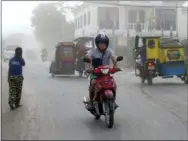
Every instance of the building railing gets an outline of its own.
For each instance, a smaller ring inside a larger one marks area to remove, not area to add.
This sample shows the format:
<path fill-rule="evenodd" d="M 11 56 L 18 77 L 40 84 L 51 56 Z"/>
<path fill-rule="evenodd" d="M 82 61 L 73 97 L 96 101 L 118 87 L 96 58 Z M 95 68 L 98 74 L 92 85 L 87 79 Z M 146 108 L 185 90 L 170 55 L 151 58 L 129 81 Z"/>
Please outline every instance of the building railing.
<path fill-rule="evenodd" d="M 140 23 L 140 25 L 141 31 L 145 32 L 156 31 L 163 31 L 160 29 L 156 29 L 154 26 L 152 29 L 152 26 L 151 28 L 149 24 L 145 23 Z M 125 28 L 130 31 L 135 31 L 136 33 L 137 29 L 137 23 L 128 23 L 126 27 Z M 171 31 L 169 30 L 163 30 L 166 31 Z M 175 31 L 174 29 L 173 31 Z"/>
<path fill-rule="evenodd" d="M 136 32 L 137 27 L 137 23 L 128 23 L 128 29 L 131 30 L 135 30 Z M 144 23 L 140 23 L 141 27 L 141 30 L 144 30 L 145 28 L 145 27 Z"/>

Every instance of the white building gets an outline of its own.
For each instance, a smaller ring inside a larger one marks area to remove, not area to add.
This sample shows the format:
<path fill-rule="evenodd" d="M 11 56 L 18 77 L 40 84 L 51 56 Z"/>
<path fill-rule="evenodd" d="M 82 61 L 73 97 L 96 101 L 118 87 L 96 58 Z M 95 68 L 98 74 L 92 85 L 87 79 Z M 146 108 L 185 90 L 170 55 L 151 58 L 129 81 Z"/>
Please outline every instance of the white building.
<path fill-rule="evenodd" d="M 169 35 L 171 30 L 173 30 L 173 34 L 176 35 L 177 27 L 177 22 L 176 24 L 177 19 L 176 2 L 154 2 L 156 3 L 150 2 L 139 1 L 131 2 L 127 1 L 105 2 L 100 1 L 96 2 L 97 1 L 86 2 L 78 8 L 75 12 L 75 37 L 86 36 L 95 36 L 100 30 L 104 30 L 109 36 L 112 36 L 114 30 L 118 41 L 118 45 L 126 45 L 126 36 L 133 37 L 138 33 L 136 30 L 136 26 L 140 20 L 141 30 L 142 28 L 142 34 L 154 34 L 161 35 L 162 33 L 161 29 L 164 29 L 163 35 Z M 155 29 L 151 27 L 153 22 L 155 25 Z"/>
<path fill-rule="evenodd" d="M 178 26 L 178 32 L 180 40 L 187 39 L 188 39 L 188 7 L 180 7 L 182 8 L 178 8 L 177 14 L 178 12 L 178 18 L 177 22 Z"/>

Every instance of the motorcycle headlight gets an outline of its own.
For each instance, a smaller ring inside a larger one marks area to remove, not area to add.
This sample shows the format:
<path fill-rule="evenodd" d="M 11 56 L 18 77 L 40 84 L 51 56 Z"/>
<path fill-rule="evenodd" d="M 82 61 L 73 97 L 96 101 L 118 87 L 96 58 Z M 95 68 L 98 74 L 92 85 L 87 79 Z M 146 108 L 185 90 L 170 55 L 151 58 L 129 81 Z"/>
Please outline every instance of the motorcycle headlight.
<path fill-rule="evenodd" d="M 109 70 L 110 69 L 101 69 L 101 72 L 104 74 L 108 74 Z"/>

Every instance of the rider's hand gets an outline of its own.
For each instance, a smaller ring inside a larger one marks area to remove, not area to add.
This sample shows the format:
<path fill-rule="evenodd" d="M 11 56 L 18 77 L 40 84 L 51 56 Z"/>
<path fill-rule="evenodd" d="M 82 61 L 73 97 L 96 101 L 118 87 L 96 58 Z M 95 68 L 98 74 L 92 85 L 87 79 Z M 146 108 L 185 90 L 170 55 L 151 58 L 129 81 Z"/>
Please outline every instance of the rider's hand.
<path fill-rule="evenodd" d="M 116 68 L 117 73 L 118 71 L 122 71 L 121 70 L 120 68 Z"/>
<path fill-rule="evenodd" d="M 91 73 L 92 71 L 92 69 L 87 69 L 86 71 L 87 73 Z"/>

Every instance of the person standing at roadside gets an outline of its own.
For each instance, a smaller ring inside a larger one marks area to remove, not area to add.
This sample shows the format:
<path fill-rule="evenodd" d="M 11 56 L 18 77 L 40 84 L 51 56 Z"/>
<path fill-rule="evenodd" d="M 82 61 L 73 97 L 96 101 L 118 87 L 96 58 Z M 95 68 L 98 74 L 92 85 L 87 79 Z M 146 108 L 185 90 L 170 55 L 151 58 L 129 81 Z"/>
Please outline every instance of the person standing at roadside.
<path fill-rule="evenodd" d="M 23 82 L 24 79 L 22 71 L 22 67 L 25 66 L 25 61 L 22 57 L 22 49 L 21 47 L 17 47 L 15 50 L 15 54 L 14 57 L 11 58 L 9 62 L 8 78 L 9 88 L 9 97 L 8 102 L 11 110 L 15 109 L 16 108 L 23 106 L 21 105 L 20 104 L 21 97 Z"/>

